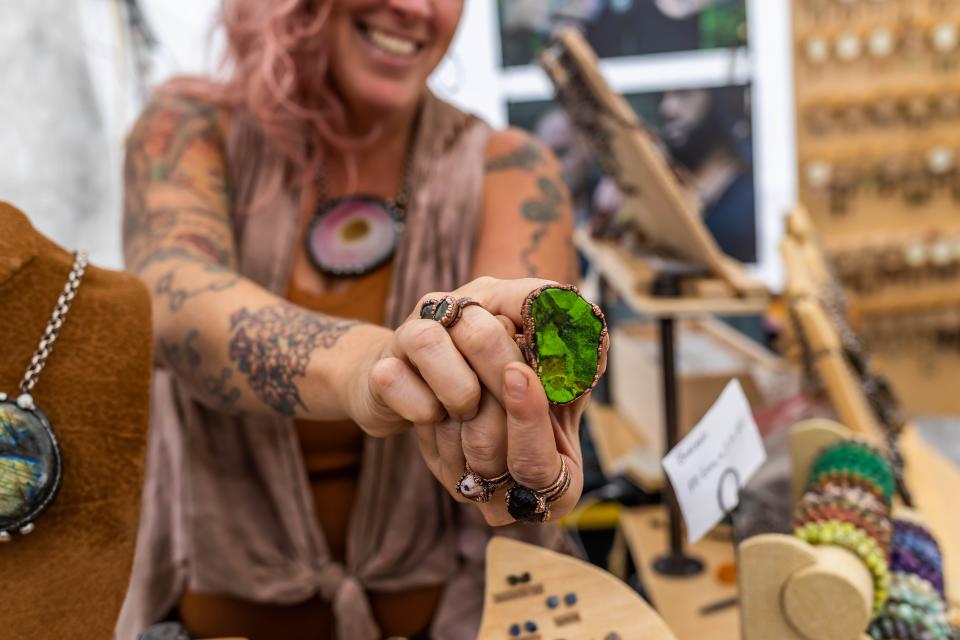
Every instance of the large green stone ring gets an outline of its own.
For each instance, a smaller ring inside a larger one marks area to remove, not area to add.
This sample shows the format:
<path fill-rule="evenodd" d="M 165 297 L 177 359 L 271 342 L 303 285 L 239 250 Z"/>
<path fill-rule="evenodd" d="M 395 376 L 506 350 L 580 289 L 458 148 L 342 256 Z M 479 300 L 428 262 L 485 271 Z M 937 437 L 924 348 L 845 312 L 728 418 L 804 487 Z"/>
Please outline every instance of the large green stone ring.
<path fill-rule="evenodd" d="M 523 333 L 516 338 L 527 363 L 536 371 L 551 404 L 562 405 L 573 402 L 595 387 L 600 377 L 600 363 L 607 333 L 605 318 L 599 306 L 586 300 L 574 285 L 546 285 L 531 292 L 526 298 L 522 309 Z"/>

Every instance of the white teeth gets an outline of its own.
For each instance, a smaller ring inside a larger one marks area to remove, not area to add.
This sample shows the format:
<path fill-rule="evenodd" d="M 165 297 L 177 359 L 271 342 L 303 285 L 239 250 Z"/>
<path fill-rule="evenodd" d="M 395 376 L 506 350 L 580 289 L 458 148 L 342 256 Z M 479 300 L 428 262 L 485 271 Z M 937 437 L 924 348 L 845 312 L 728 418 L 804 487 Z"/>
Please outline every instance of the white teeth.
<path fill-rule="evenodd" d="M 390 54 L 400 56 L 409 56 L 416 53 L 417 47 L 416 43 L 371 28 L 367 32 L 369 39 L 378 47 Z"/>

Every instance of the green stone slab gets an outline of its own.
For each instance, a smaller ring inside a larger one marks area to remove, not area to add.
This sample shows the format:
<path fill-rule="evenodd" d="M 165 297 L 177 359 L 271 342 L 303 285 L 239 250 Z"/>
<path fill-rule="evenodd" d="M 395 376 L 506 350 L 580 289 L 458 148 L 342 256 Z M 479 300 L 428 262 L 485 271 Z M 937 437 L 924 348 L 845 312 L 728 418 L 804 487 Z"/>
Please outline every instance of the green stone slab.
<path fill-rule="evenodd" d="M 591 388 L 598 368 L 598 348 L 604 326 L 602 321 L 595 315 L 591 304 L 574 291 L 558 288 L 549 288 L 544 290 L 532 301 L 531 310 L 535 328 L 535 351 L 538 373 L 548 398 L 553 403 L 562 404 L 571 402 Z"/>

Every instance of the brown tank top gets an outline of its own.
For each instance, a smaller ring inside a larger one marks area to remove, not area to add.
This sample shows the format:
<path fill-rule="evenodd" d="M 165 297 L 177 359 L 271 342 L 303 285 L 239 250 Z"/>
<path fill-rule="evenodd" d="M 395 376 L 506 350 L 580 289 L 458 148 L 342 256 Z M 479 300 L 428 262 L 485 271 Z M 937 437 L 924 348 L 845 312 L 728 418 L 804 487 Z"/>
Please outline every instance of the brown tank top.
<path fill-rule="evenodd" d="M 320 422 L 298 420 L 295 426 L 309 480 L 316 514 L 333 559 L 341 563 L 345 561 L 348 526 L 356 497 L 365 435 L 352 421 Z M 333 637 L 333 614 L 329 604 L 317 597 L 299 605 L 285 606 L 260 604 L 217 595 L 188 592 L 180 600 L 180 617 L 193 637 L 241 636 L 250 640 L 319 640 Z M 325 314 L 382 325 L 384 321 L 384 301 L 388 295 L 393 266 L 392 262 L 366 275 L 353 279 L 343 289 L 318 295 L 297 284 L 295 269 L 289 283 L 287 299 L 300 306 Z M 442 593 L 441 586 L 405 590 L 401 592 L 374 592 L 368 594 L 375 618 L 385 636 L 414 636 L 426 630 Z"/>

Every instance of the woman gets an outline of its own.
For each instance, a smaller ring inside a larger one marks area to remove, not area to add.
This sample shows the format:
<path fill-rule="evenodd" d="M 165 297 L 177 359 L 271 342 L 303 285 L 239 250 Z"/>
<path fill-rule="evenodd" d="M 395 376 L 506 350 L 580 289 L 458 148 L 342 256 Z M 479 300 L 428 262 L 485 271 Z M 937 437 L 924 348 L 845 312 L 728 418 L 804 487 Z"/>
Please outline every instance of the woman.
<path fill-rule="evenodd" d="M 489 525 L 512 523 L 501 490 L 486 504 L 473 504 L 457 491 L 467 466 L 487 480 L 509 471 L 517 483 L 539 491 L 568 473 L 571 485 L 550 508 L 555 517 L 572 509 L 583 487 L 577 428 L 585 399 L 551 410 L 542 387 L 513 342 L 523 298 L 546 278 L 568 279 L 573 267 L 570 208 L 554 161 L 546 151 L 517 130 L 498 133 L 435 98 L 426 89 L 426 79 L 445 54 L 461 16 L 464 0 L 224 0 L 231 75 L 227 81 L 182 80 L 166 87 L 140 118 L 127 144 L 125 246 L 127 263 L 152 290 L 158 358 L 152 431 L 140 538 L 131 587 L 117 631 L 124 640 L 172 611 L 196 637 L 368 639 L 389 636 L 474 637 L 481 609 L 482 558 Z M 449 292 L 475 300 L 449 328 L 419 316 L 423 303 Z M 562 545 L 561 535 L 545 524 L 522 531 L 542 544 Z M 383 212 L 402 218 L 403 230 L 392 246 L 392 220 L 383 225 Z M 354 252 L 343 239 L 363 238 L 366 252 Z"/>

